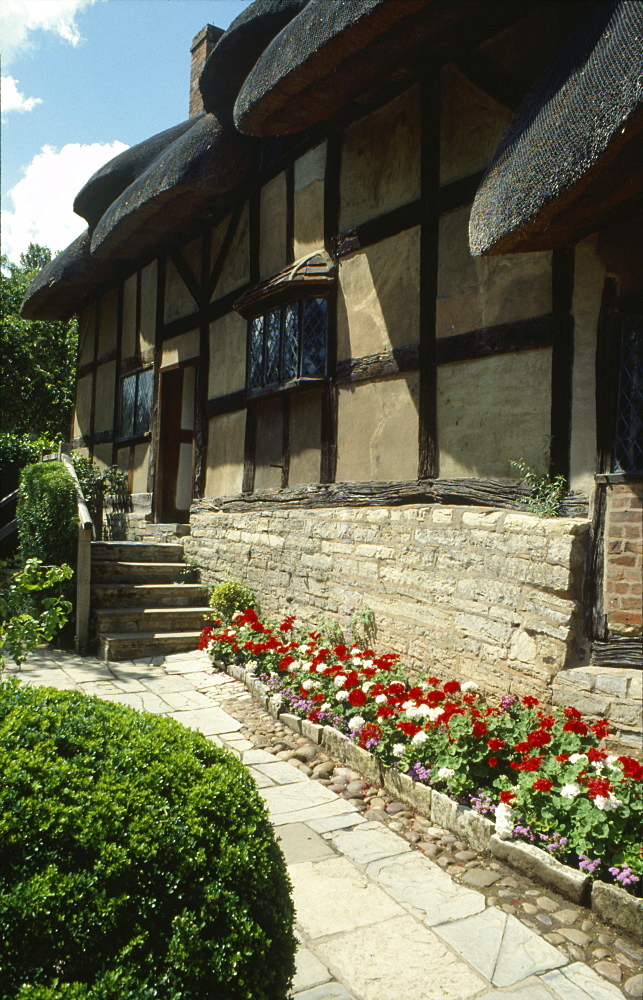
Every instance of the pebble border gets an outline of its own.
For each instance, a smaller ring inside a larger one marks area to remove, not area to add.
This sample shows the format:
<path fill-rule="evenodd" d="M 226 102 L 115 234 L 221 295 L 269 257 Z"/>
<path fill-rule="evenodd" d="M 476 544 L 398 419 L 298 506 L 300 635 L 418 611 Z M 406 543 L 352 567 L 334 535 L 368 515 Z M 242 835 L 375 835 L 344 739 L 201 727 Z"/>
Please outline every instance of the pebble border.
<path fill-rule="evenodd" d="M 560 862 L 538 847 L 523 842 L 500 839 L 495 833 L 495 824 L 470 808 L 460 805 L 446 795 L 418 782 L 392 768 L 384 767 L 378 759 L 332 727 L 319 725 L 300 718 L 284 710 L 286 704 L 280 695 L 273 695 L 265 684 L 243 666 L 231 664 L 224 668 L 233 677 L 243 683 L 253 696 L 273 718 L 313 743 L 322 746 L 330 756 L 359 773 L 372 784 L 381 787 L 438 825 L 465 840 L 476 850 L 485 851 L 554 890 L 566 899 L 589 908 L 601 919 L 638 938 L 643 926 L 643 899 L 637 899 L 619 887 L 598 880 L 592 881 L 589 876 Z"/>

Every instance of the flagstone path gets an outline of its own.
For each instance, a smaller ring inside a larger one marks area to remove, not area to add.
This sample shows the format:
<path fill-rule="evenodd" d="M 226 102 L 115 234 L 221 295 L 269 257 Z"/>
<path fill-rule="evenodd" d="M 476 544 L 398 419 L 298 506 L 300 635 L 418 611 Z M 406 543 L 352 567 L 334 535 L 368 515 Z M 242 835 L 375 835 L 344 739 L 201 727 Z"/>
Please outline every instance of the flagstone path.
<path fill-rule="evenodd" d="M 573 955 L 574 928 L 559 947 L 545 939 L 546 921 L 541 932 L 517 918 L 500 895 L 485 895 L 485 871 L 470 857 L 473 888 L 457 880 L 434 861 L 377 819 L 371 819 L 344 776 L 345 796 L 332 791 L 332 767 L 327 764 L 324 780 L 311 780 L 313 773 L 304 761 L 278 759 L 250 739 L 237 710 L 232 715 L 221 706 L 251 701 L 243 686 L 224 673 L 211 673 L 205 653 L 179 654 L 153 660 L 111 663 L 42 649 L 31 655 L 19 675 L 25 683 L 72 689 L 175 719 L 235 753 L 250 771 L 269 810 L 292 879 L 299 945 L 292 1000 L 547 1000 L 630 1000 L 643 996 L 637 945 L 621 940 L 628 978 L 623 981 L 623 991 Z M 535 902 L 544 892 L 536 887 L 526 891 Z"/>

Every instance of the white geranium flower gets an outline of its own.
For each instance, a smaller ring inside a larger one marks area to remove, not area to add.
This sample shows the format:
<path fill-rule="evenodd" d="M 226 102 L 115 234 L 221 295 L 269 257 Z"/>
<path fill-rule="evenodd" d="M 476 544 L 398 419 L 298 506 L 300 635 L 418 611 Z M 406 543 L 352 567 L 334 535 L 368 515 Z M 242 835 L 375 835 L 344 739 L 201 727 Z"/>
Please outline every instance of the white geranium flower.
<path fill-rule="evenodd" d="M 365 719 L 358 715 L 351 718 L 348 722 L 348 727 L 353 730 L 358 730 L 362 728 L 365 724 Z"/>
<path fill-rule="evenodd" d="M 394 756 L 399 757 L 403 756 L 406 750 L 405 745 L 397 743 L 399 744 L 394 744 L 393 749 L 392 747 L 392 752 Z"/>
<path fill-rule="evenodd" d="M 572 782 L 566 784 L 562 786 L 560 794 L 563 797 L 572 799 L 582 792 L 581 786 L 577 782 Z"/>
<path fill-rule="evenodd" d="M 580 761 L 580 762 L 587 763 L 588 759 L 587 755 L 579 753 L 575 753 L 570 756 L 569 761 L 570 763 L 574 764 Z"/>
<path fill-rule="evenodd" d="M 408 700 L 402 704 L 402 710 L 407 712 L 411 711 L 417 707 L 415 700 Z"/>
<path fill-rule="evenodd" d="M 455 770 L 451 768 L 447 767 L 443 767 L 438 770 L 436 777 L 439 780 L 447 780 L 455 774 Z"/>
<path fill-rule="evenodd" d="M 429 708 L 426 714 L 430 721 L 435 722 L 444 713 L 444 709 L 438 706 L 439 707 Z"/>
<path fill-rule="evenodd" d="M 255 660 L 251 660 L 246 663 L 246 669 L 251 670 L 257 669 L 258 665 L 257 661 Z"/>
<path fill-rule="evenodd" d="M 352 662 L 354 666 L 358 667 L 362 665 L 362 661 L 361 657 L 357 656 L 353 656 L 351 662 Z"/>
<path fill-rule="evenodd" d="M 376 695 L 375 702 L 377 704 L 383 704 L 387 702 L 387 697 L 385 694 L 381 694 L 377 696 Z"/>
<path fill-rule="evenodd" d="M 345 675 L 339 674 L 334 677 L 333 683 L 336 688 L 342 688 L 347 679 Z"/>
<path fill-rule="evenodd" d="M 432 710 L 430 706 L 423 703 L 417 706 L 416 715 L 417 718 L 430 718 Z"/>
<path fill-rule="evenodd" d="M 368 693 L 369 690 L 374 686 L 374 682 L 370 681 L 368 681 L 363 684 L 362 683 L 361 689 L 364 693 Z"/>
<path fill-rule="evenodd" d="M 593 801 L 595 806 L 600 810 L 605 812 L 609 812 L 617 810 L 622 805 L 622 801 L 620 800 L 610 792 L 608 797 L 596 796 Z"/>
<path fill-rule="evenodd" d="M 243 618 L 243 612 L 239 610 L 236 610 L 232 615 L 231 621 L 236 621 L 242 618 Z"/>
<path fill-rule="evenodd" d="M 307 691 L 309 691 L 317 686 L 315 681 L 311 679 L 307 679 L 302 682 L 302 688 Z"/>
<path fill-rule="evenodd" d="M 428 739 L 428 734 L 423 730 L 421 730 L 413 736 L 411 741 L 413 745 L 419 746 L 425 743 Z"/>
<path fill-rule="evenodd" d="M 500 839 L 507 840 L 512 838 L 515 821 L 515 813 L 511 806 L 505 803 L 501 802 L 496 806 L 495 815 L 495 832 Z"/>
<path fill-rule="evenodd" d="M 308 644 L 303 644 L 298 647 L 300 652 L 307 654 L 311 651 L 312 646 L 311 648 Z"/>
<path fill-rule="evenodd" d="M 342 702 L 347 700 L 349 696 L 348 691 L 344 690 L 339 690 L 336 695 L 336 701 Z"/>
<path fill-rule="evenodd" d="M 475 682 L 471 681 L 466 681 L 461 684 L 461 691 L 465 693 L 473 693 L 478 692 L 479 688 Z"/>
<path fill-rule="evenodd" d="M 369 668 L 373 667 L 373 660 L 371 659 L 363 659 L 362 662 L 362 666 L 365 668 Z"/>
<path fill-rule="evenodd" d="M 326 702 L 324 702 L 321 706 L 321 711 L 328 711 L 332 708 L 331 707 L 330 703 Z"/>

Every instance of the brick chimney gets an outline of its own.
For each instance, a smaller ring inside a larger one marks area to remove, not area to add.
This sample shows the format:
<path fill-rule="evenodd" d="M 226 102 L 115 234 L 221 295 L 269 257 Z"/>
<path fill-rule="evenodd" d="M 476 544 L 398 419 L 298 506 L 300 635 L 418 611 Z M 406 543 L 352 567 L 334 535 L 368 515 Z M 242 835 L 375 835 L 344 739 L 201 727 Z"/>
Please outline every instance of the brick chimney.
<path fill-rule="evenodd" d="M 204 110 L 203 103 L 199 87 L 199 78 L 205 62 L 224 31 L 210 24 L 206 24 L 204 28 L 193 38 L 190 51 L 191 55 L 190 89 L 189 96 L 189 118 L 197 115 Z"/>

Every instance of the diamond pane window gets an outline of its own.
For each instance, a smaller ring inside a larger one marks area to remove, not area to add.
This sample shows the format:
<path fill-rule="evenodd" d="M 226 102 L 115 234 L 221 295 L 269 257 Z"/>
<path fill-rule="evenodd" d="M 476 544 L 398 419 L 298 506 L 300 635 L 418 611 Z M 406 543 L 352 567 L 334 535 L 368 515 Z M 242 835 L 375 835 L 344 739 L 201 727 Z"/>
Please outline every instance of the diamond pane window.
<path fill-rule="evenodd" d="M 266 356 L 266 385 L 278 383 L 280 380 L 280 341 L 281 319 L 281 310 L 274 310 L 265 316 Z"/>
<path fill-rule="evenodd" d="M 250 351 L 249 374 L 248 384 L 250 388 L 261 387 L 263 379 L 263 351 L 264 329 L 264 316 L 259 316 L 252 319 L 250 338 Z"/>
<path fill-rule="evenodd" d="M 123 379 L 121 385 L 120 431 L 120 437 L 131 437 L 134 432 L 134 422 L 136 395 L 136 387 L 137 375 L 132 375 Z"/>
<path fill-rule="evenodd" d="M 623 324 L 621 348 L 621 360 L 614 449 L 614 471 L 635 474 L 643 474 L 643 316 L 625 319 Z"/>
<path fill-rule="evenodd" d="M 304 299 L 303 308 L 302 347 L 301 372 L 302 376 L 311 377 L 323 377 L 326 373 L 326 342 L 327 320 L 327 300 L 323 298 Z"/>
<path fill-rule="evenodd" d="M 136 407 L 134 433 L 137 434 L 145 433 L 149 429 L 153 395 L 153 369 L 149 368 L 138 375 L 138 387 Z"/>
<path fill-rule="evenodd" d="M 298 373 L 299 331 L 299 302 L 285 306 L 284 323 L 283 379 L 287 381 L 296 378 Z"/>
<path fill-rule="evenodd" d="M 153 398 L 153 369 L 150 368 L 123 378 L 121 382 L 120 417 L 119 437 L 123 439 L 143 434 L 150 430 L 150 420 Z"/>

